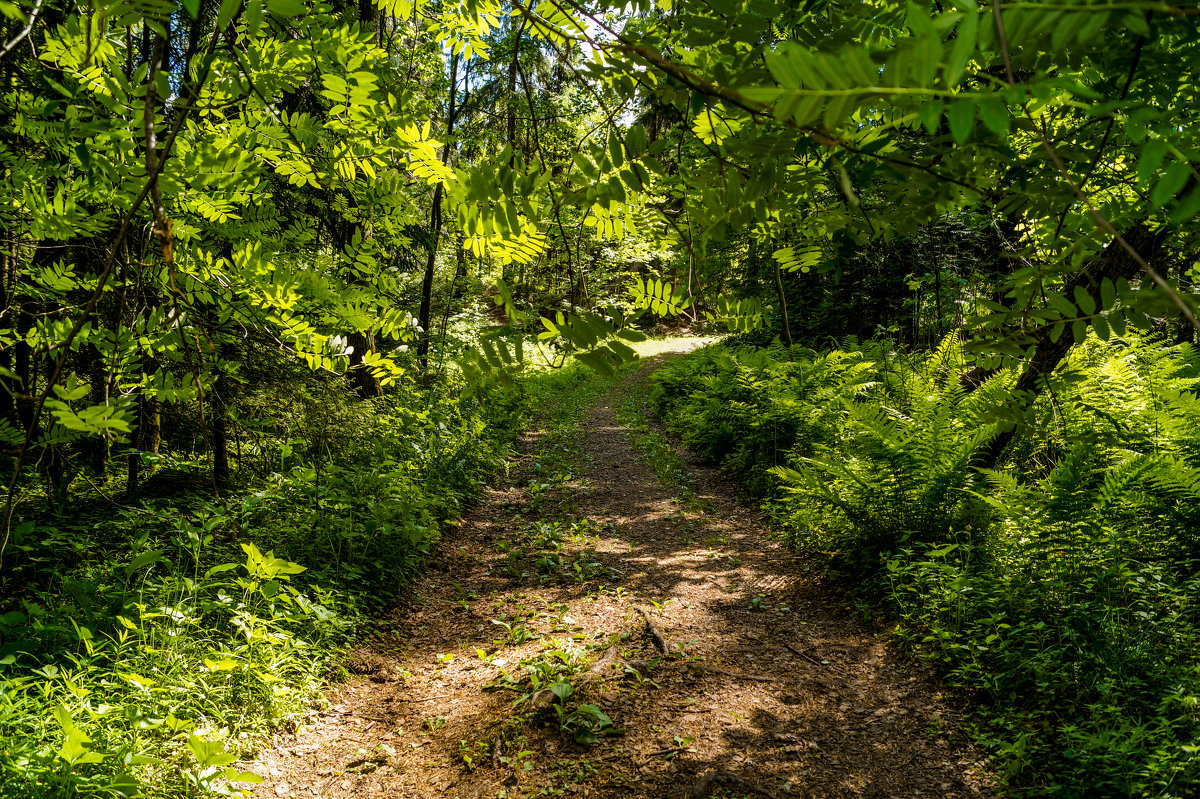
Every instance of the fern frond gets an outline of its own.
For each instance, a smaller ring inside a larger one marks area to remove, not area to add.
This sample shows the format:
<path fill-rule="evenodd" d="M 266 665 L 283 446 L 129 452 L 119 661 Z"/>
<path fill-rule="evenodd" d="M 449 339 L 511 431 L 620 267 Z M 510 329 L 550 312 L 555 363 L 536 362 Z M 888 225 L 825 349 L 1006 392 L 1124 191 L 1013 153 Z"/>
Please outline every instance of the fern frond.
<path fill-rule="evenodd" d="M 1129 494 L 1136 492 L 1144 492 L 1144 484 L 1148 477 L 1160 471 L 1166 460 L 1163 455 L 1124 452 L 1125 458 L 1107 470 L 1093 506 L 1095 513 L 1102 518 L 1110 514 L 1118 506 L 1131 500 Z"/>

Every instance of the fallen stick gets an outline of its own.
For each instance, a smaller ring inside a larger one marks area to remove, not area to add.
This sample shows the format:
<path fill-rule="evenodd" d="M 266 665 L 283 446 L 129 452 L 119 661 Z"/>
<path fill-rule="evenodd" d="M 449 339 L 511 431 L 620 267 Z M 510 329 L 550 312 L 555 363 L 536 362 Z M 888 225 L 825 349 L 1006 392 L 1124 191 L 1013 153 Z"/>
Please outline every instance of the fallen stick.
<path fill-rule="evenodd" d="M 649 762 L 649 759 L 657 757 L 666 757 L 686 753 L 691 750 L 687 747 L 669 747 L 641 754 L 647 759 L 643 763 Z"/>
<path fill-rule="evenodd" d="M 637 753 L 640 756 L 647 759 L 642 761 L 643 766 L 650 758 L 658 757 L 666 757 L 672 755 L 682 754 L 690 751 L 688 747 L 670 747 L 649 752 Z M 636 763 L 635 753 L 618 751 L 599 757 L 593 759 L 597 761 L 608 761 L 626 756 Z"/>
<path fill-rule="evenodd" d="M 646 623 L 648 631 L 655 646 L 664 656 L 669 654 L 669 645 L 665 637 L 655 625 L 648 612 L 641 608 L 638 608 Z"/>
<path fill-rule="evenodd" d="M 784 643 L 783 647 L 796 656 L 806 660 L 817 665 L 825 665 L 820 661 L 788 644 Z"/>

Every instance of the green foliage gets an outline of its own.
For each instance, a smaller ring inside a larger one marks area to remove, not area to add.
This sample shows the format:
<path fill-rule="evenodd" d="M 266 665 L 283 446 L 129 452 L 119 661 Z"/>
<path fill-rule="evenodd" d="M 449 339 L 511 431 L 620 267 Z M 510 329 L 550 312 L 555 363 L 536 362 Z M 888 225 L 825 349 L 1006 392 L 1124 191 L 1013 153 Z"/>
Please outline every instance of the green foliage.
<path fill-rule="evenodd" d="M 198 488 L 224 496 L 230 539 L 295 558 L 312 584 L 391 589 L 404 580 L 499 458 L 523 396 L 535 404 L 582 374 L 524 376 L 533 351 L 611 376 L 635 358 L 642 325 L 656 319 L 812 344 L 851 334 L 929 346 L 951 328 L 967 334 L 926 358 L 871 345 L 838 352 L 705 353 L 664 373 L 652 401 L 675 433 L 765 497 L 798 546 L 827 552 L 844 570 L 875 575 L 905 551 L 1003 570 L 1013 527 L 1045 532 L 1055 562 L 1141 564 L 1180 586 L 1200 548 L 1191 501 L 1200 442 L 1193 352 L 1128 339 L 1195 321 L 1198 15 L 1158 0 L 906 3 L 884 0 L 502 4 L 499 0 L 347 2 L 104 0 L 84 6 L 42 1 L 3 4 L 0 182 L 7 243 L 0 275 L 0 441 L 10 488 L 0 540 L 8 603 L 59 591 L 91 619 L 93 572 L 136 539 L 128 523 L 84 516 L 71 495 L 115 497 L 114 462 L 125 464 L 125 503 L 176 495 L 154 509 L 208 523 Z M 553 504 L 578 471 L 571 429 L 598 383 L 549 409 L 554 455 L 535 480 L 535 503 Z M 71 774 L 110 775 L 96 736 L 72 711 L 58 721 Z M 203 764 L 191 788 L 219 788 L 227 757 L 198 739 L 186 748 Z M 1019 780 L 1045 752 L 1021 732 L 1004 745 Z M 156 527 L 146 552 L 130 553 L 126 583 L 166 550 L 170 532 Z M 662 440 L 640 429 L 639 445 L 664 476 L 677 469 Z M 1025 467 L 1016 483 L 984 450 L 1018 431 L 1008 459 Z M 348 376 L 356 398 L 331 390 L 330 374 Z M 1164 793 L 1189 780 L 1186 763 L 1159 787 Z M 1082 586 L 1084 567 L 1053 576 Z M 419 369 L 427 394 L 406 382 Z"/>
<path fill-rule="evenodd" d="M 245 401 L 263 413 L 254 444 L 259 475 L 251 487 L 215 506 L 179 491 L 209 489 L 204 483 L 175 485 L 166 500 L 142 495 L 142 508 L 36 516 L 20 525 L 12 543 L 6 587 L 11 594 L 0 617 L 0 736 L 7 742 L 0 768 L 0 792 L 14 796 L 130 795 L 136 790 L 175 796 L 238 792 L 256 780 L 228 765 L 251 754 L 264 736 L 284 723 L 301 724 L 342 650 L 365 619 L 359 607 L 376 609 L 418 570 L 422 557 L 438 540 L 441 522 L 458 514 L 500 464 L 523 408 L 521 393 L 462 401 L 457 386 L 406 387 L 374 400 L 353 399 L 343 387 L 316 381 L 291 386 L 291 392 Z M 167 479 L 161 471 L 145 487 Z"/>
<path fill-rule="evenodd" d="M 445 387 L 421 393 L 392 393 L 381 398 L 338 405 L 338 395 L 326 395 L 303 416 L 308 457 L 287 469 L 269 473 L 264 487 L 251 493 L 244 501 L 242 524 L 311 567 L 340 580 L 350 580 L 365 587 L 394 589 L 412 577 L 422 559 L 438 541 L 441 520 L 454 517 L 501 464 L 506 431 L 512 423 L 508 415 L 519 406 L 519 396 L 459 399 L 452 388 Z"/>
<path fill-rule="evenodd" d="M 764 472 L 764 466 L 784 466 L 789 456 L 813 456 L 819 445 L 830 442 L 838 431 L 843 410 L 842 400 L 854 398 L 870 388 L 878 378 L 876 367 L 860 353 L 834 353 L 824 356 L 805 350 L 728 351 L 715 346 L 675 361 L 654 374 L 649 407 L 694 452 L 744 480 L 755 493 L 769 492 L 777 482 Z"/>
<path fill-rule="evenodd" d="M 923 657 L 939 665 L 951 684 L 978 701 L 977 739 L 990 749 L 1008 791 L 1027 796 L 1189 796 L 1200 786 L 1197 719 L 1200 553 L 1196 548 L 1200 479 L 1195 458 L 1195 425 L 1200 383 L 1195 347 L 1147 340 L 1089 341 L 1075 351 L 1027 417 L 1015 420 L 1004 409 L 1012 376 L 1001 371 L 980 383 L 953 336 L 936 351 L 917 357 L 872 344 L 821 355 L 798 349 L 734 350 L 713 347 L 677 361 L 657 373 L 654 404 L 683 438 L 767 497 L 767 509 L 788 541 L 834 568 L 898 620 L 897 636 Z M 1024 433 L 1005 468 L 978 470 L 971 464 L 997 430 L 1018 422 Z M 756 433 L 755 421 L 776 413 L 778 441 Z"/>
<path fill-rule="evenodd" d="M 519 695 L 513 702 L 514 708 L 552 713 L 560 729 L 571 736 L 579 744 L 585 746 L 598 743 L 600 735 L 621 732 L 615 728 L 611 719 L 595 704 L 578 702 L 577 690 L 573 682 L 582 675 L 586 661 L 584 647 L 569 641 L 551 638 L 542 640 L 541 651 L 520 661 L 517 669 L 511 670 L 489 658 L 494 665 L 499 665 L 499 676 L 485 687 L 513 691 Z"/>
<path fill-rule="evenodd" d="M 63 598 L 49 592 L 32 594 L 0 618 L 3 662 L 0 726 L 7 745 L 0 766 L 0 786 L 7 796 L 131 795 L 149 787 L 179 796 L 235 792 L 229 781 L 250 785 L 260 778 L 227 768 L 264 734 L 287 719 L 301 720 L 336 652 L 359 619 L 352 595 L 304 580 L 302 567 L 243 543 L 240 560 L 225 561 L 233 549 L 218 541 L 229 528 L 229 519 L 214 508 L 198 520 L 179 520 L 166 550 L 152 549 L 148 534 L 135 537 L 125 556 L 93 571 Z M 127 527 L 141 524 L 136 516 L 122 520 Z"/>

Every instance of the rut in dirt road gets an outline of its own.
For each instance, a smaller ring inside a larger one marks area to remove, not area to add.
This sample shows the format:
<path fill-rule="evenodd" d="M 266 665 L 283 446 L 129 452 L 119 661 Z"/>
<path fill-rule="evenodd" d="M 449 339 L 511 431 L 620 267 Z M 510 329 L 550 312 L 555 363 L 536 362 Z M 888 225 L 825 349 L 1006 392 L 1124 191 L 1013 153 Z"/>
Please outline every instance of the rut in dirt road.
<path fill-rule="evenodd" d="M 526 436 L 529 454 L 443 544 L 407 606 L 397 611 L 394 635 L 383 636 L 351 663 L 360 674 L 331 692 L 331 708 L 248 766 L 266 778 L 257 795 L 343 797 L 688 797 L 715 796 L 879 797 L 970 797 L 991 795 L 976 752 L 958 740 L 955 720 L 927 671 L 896 659 L 885 642 L 812 577 L 805 563 L 768 538 L 757 512 L 735 501 L 736 491 L 709 468 L 688 466 L 694 497 L 684 504 L 636 454 L 616 412 L 639 377 L 626 377 L 586 412 L 578 425 L 578 478 L 566 482 L 544 469 L 547 447 L 564 445 Z"/>

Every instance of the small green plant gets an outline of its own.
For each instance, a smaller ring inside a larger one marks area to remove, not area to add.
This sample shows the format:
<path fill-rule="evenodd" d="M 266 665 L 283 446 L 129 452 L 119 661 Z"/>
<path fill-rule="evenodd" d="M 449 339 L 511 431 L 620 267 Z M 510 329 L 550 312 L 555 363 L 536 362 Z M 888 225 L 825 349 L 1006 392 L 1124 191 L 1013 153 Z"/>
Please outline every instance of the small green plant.
<path fill-rule="evenodd" d="M 458 743 L 458 755 L 467 771 L 473 771 L 477 766 L 478 761 L 483 759 L 490 753 L 490 748 L 489 744 L 483 741 L 477 741 L 473 743 L 461 738 Z"/>
<path fill-rule="evenodd" d="M 690 753 L 696 751 L 689 745 L 696 739 L 693 737 L 673 736 L 673 742 L 675 746 L 673 750 L 669 751 L 664 755 L 664 759 L 670 760 L 676 758 L 679 754 Z"/>
<path fill-rule="evenodd" d="M 500 676 L 484 687 L 513 691 L 519 695 L 512 706 L 551 712 L 561 730 L 569 734 L 581 745 L 595 743 L 601 735 L 615 731 L 612 721 L 598 706 L 589 703 L 577 704 L 567 701 L 577 696 L 572 680 L 583 670 L 585 663 L 585 650 L 570 640 L 546 639 L 539 654 L 519 661 L 521 672 L 513 673 L 500 666 Z"/>

